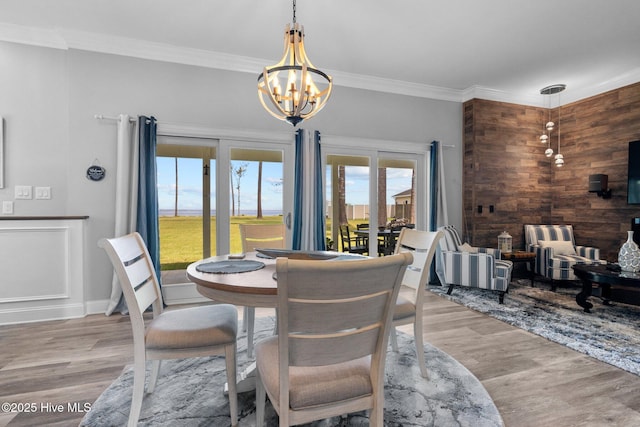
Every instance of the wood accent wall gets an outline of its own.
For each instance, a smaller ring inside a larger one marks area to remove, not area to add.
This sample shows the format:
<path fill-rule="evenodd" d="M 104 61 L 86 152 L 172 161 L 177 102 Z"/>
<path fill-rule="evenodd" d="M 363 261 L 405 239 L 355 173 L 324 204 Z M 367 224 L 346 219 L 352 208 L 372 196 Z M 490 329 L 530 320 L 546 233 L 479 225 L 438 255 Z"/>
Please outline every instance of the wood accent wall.
<path fill-rule="evenodd" d="M 640 206 L 626 204 L 627 181 L 628 141 L 640 140 L 640 82 L 560 107 L 560 150 L 565 160 L 565 167 L 558 168 L 544 154 L 545 146 L 538 141 L 550 112 L 544 108 L 475 99 L 463 104 L 464 124 L 463 197 L 464 221 L 463 238 L 476 246 L 496 247 L 498 235 L 505 229 L 512 235 L 515 249 L 524 249 L 523 224 L 573 224 L 576 244 L 599 247 L 601 258 L 614 262 L 621 244 L 625 241 L 633 217 L 640 217 Z M 588 177 L 592 174 L 607 174 L 613 198 L 603 199 L 588 191 Z M 555 129 L 552 136 L 552 147 L 557 153 L 557 134 Z M 558 124 L 558 108 L 551 110 L 552 120 Z"/>

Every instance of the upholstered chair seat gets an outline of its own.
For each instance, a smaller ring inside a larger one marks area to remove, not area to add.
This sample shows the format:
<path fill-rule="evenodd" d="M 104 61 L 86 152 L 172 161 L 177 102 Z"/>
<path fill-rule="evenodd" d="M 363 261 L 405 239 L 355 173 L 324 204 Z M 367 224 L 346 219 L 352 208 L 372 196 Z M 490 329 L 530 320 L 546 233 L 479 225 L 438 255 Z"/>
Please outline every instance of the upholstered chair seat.
<path fill-rule="evenodd" d="M 237 310 L 234 306 L 220 304 L 214 311 L 207 306 L 194 307 L 170 311 L 165 311 L 151 321 L 146 330 L 145 342 L 147 348 L 156 350 L 165 349 L 179 349 L 221 345 L 232 343 L 236 340 L 237 332 Z"/>
<path fill-rule="evenodd" d="M 368 356 L 362 358 L 332 365 L 330 370 L 325 366 L 289 366 L 289 405 L 292 410 L 301 410 L 328 404 L 337 401 L 343 401 L 371 396 L 373 392 L 370 376 L 370 358 Z M 262 374 L 261 378 L 266 388 L 272 390 L 279 396 L 278 337 L 271 337 L 264 341 L 257 347 L 256 359 Z M 314 382 L 309 382 L 308 378 L 313 378 Z"/>

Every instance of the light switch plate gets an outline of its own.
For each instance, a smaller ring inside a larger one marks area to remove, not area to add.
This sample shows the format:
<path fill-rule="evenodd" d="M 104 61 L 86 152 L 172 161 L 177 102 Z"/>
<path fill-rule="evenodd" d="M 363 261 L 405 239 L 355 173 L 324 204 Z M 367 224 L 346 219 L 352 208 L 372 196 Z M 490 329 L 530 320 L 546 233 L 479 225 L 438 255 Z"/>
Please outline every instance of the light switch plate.
<path fill-rule="evenodd" d="M 51 187 L 35 187 L 35 199 L 51 199 Z"/>
<path fill-rule="evenodd" d="M 15 199 L 32 199 L 32 187 L 30 186 L 15 186 Z"/>

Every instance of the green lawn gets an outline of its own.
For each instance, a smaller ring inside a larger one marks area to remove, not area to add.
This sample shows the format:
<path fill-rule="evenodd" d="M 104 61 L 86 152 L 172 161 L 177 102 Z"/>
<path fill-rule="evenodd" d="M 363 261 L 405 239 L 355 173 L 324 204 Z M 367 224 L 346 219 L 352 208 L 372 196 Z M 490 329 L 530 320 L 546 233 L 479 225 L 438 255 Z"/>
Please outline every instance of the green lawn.
<path fill-rule="evenodd" d="M 180 216 L 176 217 L 162 216 L 159 218 L 161 270 L 167 270 L 184 269 L 189 264 L 202 258 L 202 247 L 203 243 L 202 232 L 202 217 L 190 216 Z M 283 222 L 282 216 L 268 216 L 258 219 L 254 216 L 237 216 L 231 218 L 230 248 L 232 253 L 242 252 L 242 248 L 238 224 L 244 223 L 253 224 L 257 223 L 276 224 Z M 215 238 L 216 218 L 212 216 L 211 221 L 212 236 L 211 241 L 211 253 L 216 255 L 216 243 Z M 364 218 L 350 221 L 351 227 L 355 229 L 357 223 L 367 222 Z M 327 229 L 332 225 L 328 220 Z"/>

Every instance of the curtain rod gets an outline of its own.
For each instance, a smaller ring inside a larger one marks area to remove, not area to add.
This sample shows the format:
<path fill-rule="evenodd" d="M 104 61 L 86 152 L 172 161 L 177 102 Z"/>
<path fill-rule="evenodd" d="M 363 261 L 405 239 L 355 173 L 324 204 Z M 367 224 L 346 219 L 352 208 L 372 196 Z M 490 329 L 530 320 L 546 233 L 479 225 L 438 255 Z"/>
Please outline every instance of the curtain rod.
<path fill-rule="evenodd" d="M 96 114 L 95 116 L 94 114 L 94 118 L 98 120 L 108 120 L 119 121 L 120 119 L 119 117 L 105 116 L 100 114 Z M 132 117 L 130 117 L 129 120 L 131 122 L 136 122 L 137 120 L 136 118 Z"/>

